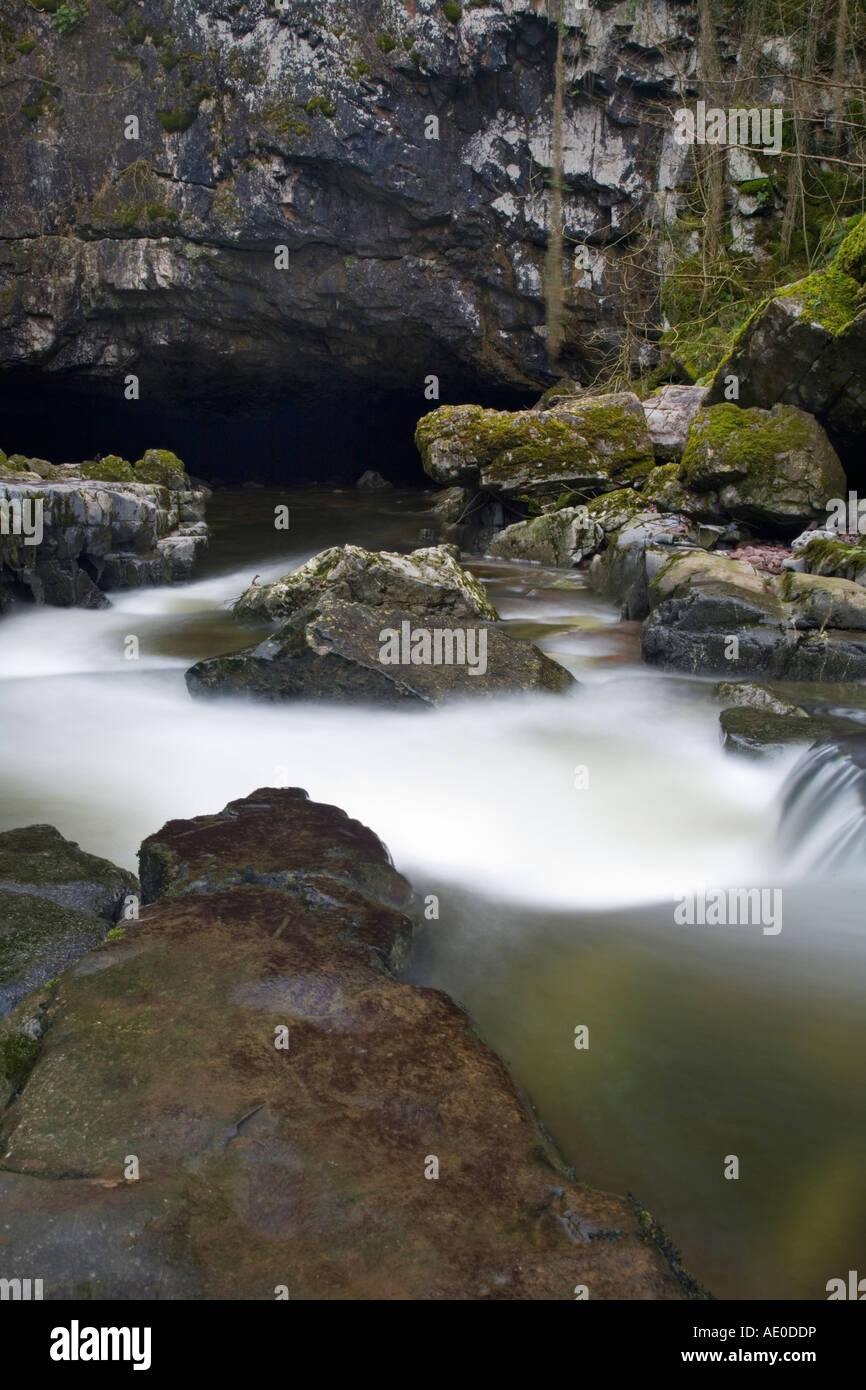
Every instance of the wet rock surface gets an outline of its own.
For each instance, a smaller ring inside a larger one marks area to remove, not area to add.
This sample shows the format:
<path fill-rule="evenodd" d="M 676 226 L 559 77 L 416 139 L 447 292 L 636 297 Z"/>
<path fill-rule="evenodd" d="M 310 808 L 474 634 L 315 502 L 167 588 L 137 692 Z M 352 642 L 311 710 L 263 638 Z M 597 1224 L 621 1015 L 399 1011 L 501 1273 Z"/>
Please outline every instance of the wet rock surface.
<path fill-rule="evenodd" d="M 488 548 L 489 554 L 500 558 L 524 560 L 562 568 L 571 568 L 597 550 L 604 536 L 603 526 L 590 517 L 586 507 L 571 508 L 567 507 L 526 521 L 515 523 L 498 532 L 491 541 Z"/>
<path fill-rule="evenodd" d="M 822 717 L 806 715 L 801 712 L 774 712 L 770 710 L 736 706 L 722 711 L 720 721 L 723 745 L 728 751 L 752 757 L 768 756 L 797 744 L 809 745 L 831 741 L 859 732 L 858 725 L 843 718 L 826 716 Z"/>
<path fill-rule="evenodd" d="M 861 599 L 853 584 L 840 593 L 809 586 L 804 592 L 795 587 L 802 575 L 761 576 L 748 562 L 731 560 L 720 553 L 695 552 L 674 557 L 653 574 L 648 587 L 650 610 L 641 632 L 642 655 L 647 662 L 700 674 L 720 674 L 728 670 L 785 680 L 822 681 L 854 681 L 866 678 L 866 640 L 856 625 L 861 622 Z"/>
<path fill-rule="evenodd" d="M 562 691 L 575 684 L 568 671 L 535 648 L 494 625 L 498 616 L 479 582 L 457 563 L 455 546 L 428 547 L 404 556 L 346 546 L 331 548 L 273 584 L 248 590 L 235 605 L 235 616 L 246 621 L 283 620 L 262 642 L 234 655 L 204 659 L 186 672 L 191 695 L 245 695 L 268 700 L 306 698 L 383 703 L 388 705 L 435 704 L 447 698 L 485 695 L 524 690 Z"/>
<path fill-rule="evenodd" d="M 326 594 L 333 599 L 374 607 L 399 606 L 419 611 L 437 611 L 446 616 L 495 620 L 498 616 L 482 585 L 458 563 L 459 551 L 452 545 L 420 548 L 407 555 L 382 551 L 374 553 L 354 544 L 328 548 L 296 570 L 267 585 L 248 588 L 233 607 L 235 617 L 244 622 L 265 622 L 288 618 Z"/>
<path fill-rule="evenodd" d="M 66 968 L 69 964 L 104 939 L 111 925 L 120 916 L 127 896 L 139 892 L 135 876 L 81 849 L 50 825 L 35 825 L 0 833 L 0 1017 L 10 1011 L 25 995 Z"/>
<path fill-rule="evenodd" d="M 502 1063 L 476 1036 L 466 1016 L 446 995 L 396 980 L 386 963 L 395 943 L 407 940 L 408 922 L 400 906 L 409 893 L 375 836 L 331 807 L 313 805 L 298 791 L 264 789 L 212 816 L 171 823 L 142 846 L 142 875 L 152 901 L 122 940 L 104 944 L 65 973 L 44 1011 L 40 1049 L 0 1122 L 3 1271 L 47 1269 L 45 1297 L 273 1299 L 279 1285 L 296 1299 L 573 1299 L 576 1285 L 586 1285 L 590 1298 L 677 1299 L 696 1288 L 675 1275 L 631 1204 L 576 1184 L 537 1127 Z M 139 1180 L 123 1177 L 128 1154 L 138 1158 Z"/>

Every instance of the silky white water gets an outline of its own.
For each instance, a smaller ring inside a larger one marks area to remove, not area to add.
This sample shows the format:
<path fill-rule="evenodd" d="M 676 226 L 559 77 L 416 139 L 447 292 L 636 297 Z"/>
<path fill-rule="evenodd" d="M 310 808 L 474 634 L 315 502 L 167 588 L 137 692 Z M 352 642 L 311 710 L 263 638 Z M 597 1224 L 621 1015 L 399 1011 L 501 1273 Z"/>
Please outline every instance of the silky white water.
<path fill-rule="evenodd" d="M 797 754 L 767 764 L 731 757 L 718 744 L 718 709 L 706 684 L 664 676 L 639 665 L 634 632 L 619 625 L 615 611 L 580 586 L 555 590 L 556 575 L 501 563 L 476 564 L 503 616 L 565 662 L 582 684 L 566 696 L 517 696 L 407 712 L 318 703 L 263 704 L 190 698 L 182 675 L 193 661 L 246 643 L 228 608 L 256 573 L 264 583 L 326 545 L 351 540 L 379 546 L 416 543 L 419 502 L 397 494 L 376 500 L 306 495 L 293 502 L 293 529 L 281 547 L 269 522 L 274 497 L 238 493 L 214 498 L 215 539 L 207 577 L 186 586 L 117 593 L 106 611 L 21 609 L 0 622 L 0 705 L 2 725 L 0 828 L 48 821 L 85 848 L 135 869 L 140 841 L 167 820 L 213 811 L 263 785 L 294 785 L 339 806 L 377 831 L 420 895 L 439 897 L 439 919 L 421 925 L 413 977 L 448 989 L 469 1007 L 485 1035 L 506 1057 L 580 1175 L 599 1186 L 631 1188 L 665 1221 L 692 1271 L 720 1296 L 821 1297 L 825 1280 L 855 1265 L 866 1227 L 862 1099 L 847 1098 L 852 1056 L 863 1054 L 864 939 L 859 908 L 863 871 L 858 852 L 829 863 L 828 850 L 861 821 L 857 788 L 825 772 L 814 806 L 806 795 L 779 835 L 783 788 Z M 727 886 L 784 888 L 785 926 L 772 940 L 759 928 L 676 928 L 672 899 L 694 888 Z M 582 1059 L 572 1045 L 574 1025 L 591 1020 L 592 1044 Z M 742 1150 L 743 1176 L 732 1184 L 722 1177 L 724 1156 Z M 811 1237 L 796 1236 L 805 1202 Z M 815 1135 L 823 1135 L 820 1164 L 812 1153 Z"/>

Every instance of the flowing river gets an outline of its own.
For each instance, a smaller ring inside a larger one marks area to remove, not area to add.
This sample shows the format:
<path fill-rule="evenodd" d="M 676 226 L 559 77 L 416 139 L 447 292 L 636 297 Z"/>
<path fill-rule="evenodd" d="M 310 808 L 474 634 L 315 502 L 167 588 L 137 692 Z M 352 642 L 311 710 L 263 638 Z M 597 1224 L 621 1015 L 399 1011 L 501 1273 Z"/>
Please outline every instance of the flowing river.
<path fill-rule="evenodd" d="M 731 758 L 718 745 L 718 708 L 707 682 L 663 675 L 640 665 L 636 632 L 575 575 L 494 561 L 471 562 L 508 624 L 562 661 L 582 684 L 567 696 L 514 696 L 407 713 L 328 704 L 257 705 L 236 700 L 192 701 L 182 675 L 194 660 L 249 644 L 228 610 L 256 573 L 265 583 L 331 543 L 406 550 L 417 544 L 426 500 L 419 493 L 284 493 L 247 489 L 217 492 L 208 508 L 213 544 L 201 578 L 185 586 L 116 593 L 107 611 L 20 609 L 0 622 L 0 706 L 2 725 L 0 828 L 48 821 L 85 848 L 135 869 L 140 840 L 170 819 L 213 811 L 263 785 L 298 785 L 374 828 L 421 897 L 438 897 L 439 917 L 419 924 L 410 978 L 445 989 L 469 1009 L 481 1034 L 503 1056 L 580 1178 L 593 1185 L 635 1194 L 667 1229 L 690 1272 L 719 1298 L 823 1299 L 827 1280 L 866 1268 L 866 1048 L 863 814 L 857 790 L 835 765 L 800 763 L 795 752 L 769 764 Z M 675 925 L 674 898 L 702 886 L 783 889 L 783 929 Z M 290 531 L 273 530 L 275 504 L 291 507 Z M 575 1048 L 575 1028 L 588 1028 L 589 1048 Z M 739 1178 L 725 1178 L 730 1155 L 739 1159 Z"/>

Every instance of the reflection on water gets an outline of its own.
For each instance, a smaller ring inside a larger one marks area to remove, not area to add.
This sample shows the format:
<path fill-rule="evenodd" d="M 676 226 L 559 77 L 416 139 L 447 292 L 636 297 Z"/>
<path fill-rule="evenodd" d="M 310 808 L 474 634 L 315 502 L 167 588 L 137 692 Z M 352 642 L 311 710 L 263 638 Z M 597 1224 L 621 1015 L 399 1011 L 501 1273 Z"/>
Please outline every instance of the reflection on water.
<path fill-rule="evenodd" d="M 48 820 L 86 848 L 134 867 L 137 845 L 166 820 L 213 810 L 263 784 L 301 784 L 314 798 L 335 803 L 377 830 L 420 893 L 440 896 L 441 919 L 420 928 L 413 977 L 443 986 L 469 1007 L 482 1032 L 510 1062 L 581 1177 L 598 1185 L 635 1192 L 668 1227 L 693 1273 L 721 1297 L 822 1298 L 828 1278 L 864 1267 L 863 933 L 858 904 L 864 874 L 857 854 L 827 867 L 825 851 L 857 815 L 849 794 L 835 795 L 832 769 L 780 827 L 785 777 L 798 755 L 767 766 L 729 758 L 719 748 L 716 710 L 705 684 L 640 667 L 636 632 L 575 576 L 493 560 L 472 562 L 506 620 L 569 666 L 582 684 L 569 695 L 508 697 L 409 713 L 308 703 L 277 706 L 189 699 L 182 673 L 196 659 L 247 644 L 229 609 L 256 573 L 264 583 L 329 544 L 351 541 L 378 548 L 411 549 L 425 520 L 419 494 L 283 494 L 255 490 L 216 493 L 209 511 L 215 539 L 202 578 L 186 586 L 116 593 L 109 610 L 22 610 L 0 622 L 1 827 Z M 785 886 L 784 932 L 765 938 L 757 928 L 676 928 L 672 896 L 699 885 Z M 291 505 L 291 530 L 274 530 L 274 506 Z M 574 1027 L 590 1026 L 590 1050 L 573 1049 Z M 727 1154 L 740 1157 L 739 1181 L 722 1177 Z M 124 657 L 129 634 L 139 638 L 140 660 Z"/>
<path fill-rule="evenodd" d="M 627 912 L 551 914 L 528 908 L 517 912 L 467 894 L 463 886 L 439 886 L 441 920 L 421 927 L 412 977 L 448 990 L 469 1009 L 482 1035 L 504 1056 L 580 1176 L 591 1184 L 637 1195 L 675 1239 L 690 1271 L 719 1298 L 823 1299 L 827 1279 L 864 1264 L 866 1246 L 866 1102 L 862 1069 L 866 1038 L 863 992 L 866 945 L 858 887 L 786 887 L 784 932 L 772 938 L 751 927 L 674 927 L 670 902 Z M 574 1028 L 589 1026 L 589 1050 L 574 1049 Z M 739 1180 L 724 1179 L 725 1159 L 739 1156 Z"/>

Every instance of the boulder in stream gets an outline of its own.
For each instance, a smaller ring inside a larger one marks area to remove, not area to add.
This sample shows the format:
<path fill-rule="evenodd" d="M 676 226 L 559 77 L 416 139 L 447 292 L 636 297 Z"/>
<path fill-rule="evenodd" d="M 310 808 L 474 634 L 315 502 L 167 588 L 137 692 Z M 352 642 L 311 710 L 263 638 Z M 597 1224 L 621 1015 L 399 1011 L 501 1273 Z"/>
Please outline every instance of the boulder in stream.
<path fill-rule="evenodd" d="M 683 1273 L 649 1217 L 627 1201 L 576 1182 L 519 1094 L 504 1064 L 479 1038 L 466 1014 L 445 994 L 394 977 L 409 940 L 411 891 L 376 836 L 335 808 L 311 803 L 302 791 L 261 789 L 217 814 L 171 822 L 142 845 L 141 874 L 149 903 L 123 939 L 101 945 L 66 972 L 45 1003 L 38 1045 L 18 1062 L 18 1093 L 0 1119 L 4 1276 L 44 1272 L 46 1299 L 273 1299 L 280 1289 L 296 1300 L 571 1300 L 582 1283 L 592 1299 L 679 1299 L 702 1292 Z M 126 1154 L 138 1157 L 140 1181 L 125 1180 Z"/>
<path fill-rule="evenodd" d="M 650 611 L 641 632 L 643 658 L 652 664 L 708 675 L 734 672 L 779 680 L 826 681 L 857 681 L 866 678 L 866 634 L 862 628 L 863 608 L 857 586 L 831 579 L 823 591 L 817 577 L 787 574 L 773 576 L 759 573 L 748 561 L 734 560 L 718 552 L 694 551 L 673 556 L 656 570 L 647 586 Z"/>
<path fill-rule="evenodd" d="M 271 621 L 274 629 L 258 644 L 235 654 L 202 660 L 187 671 L 187 686 L 193 695 L 247 695 L 272 701 L 296 698 L 319 698 L 394 705 L 435 704 L 448 697 L 485 695 L 526 690 L 562 691 L 575 683 L 569 673 L 530 643 L 518 640 L 496 625 L 498 616 L 479 582 L 458 564 L 456 546 L 425 547 L 408 555 L 368 552 L 357 546 L 332 547 L 273 584 L 249 589 L 234 607 L 238 620 Z"/>

